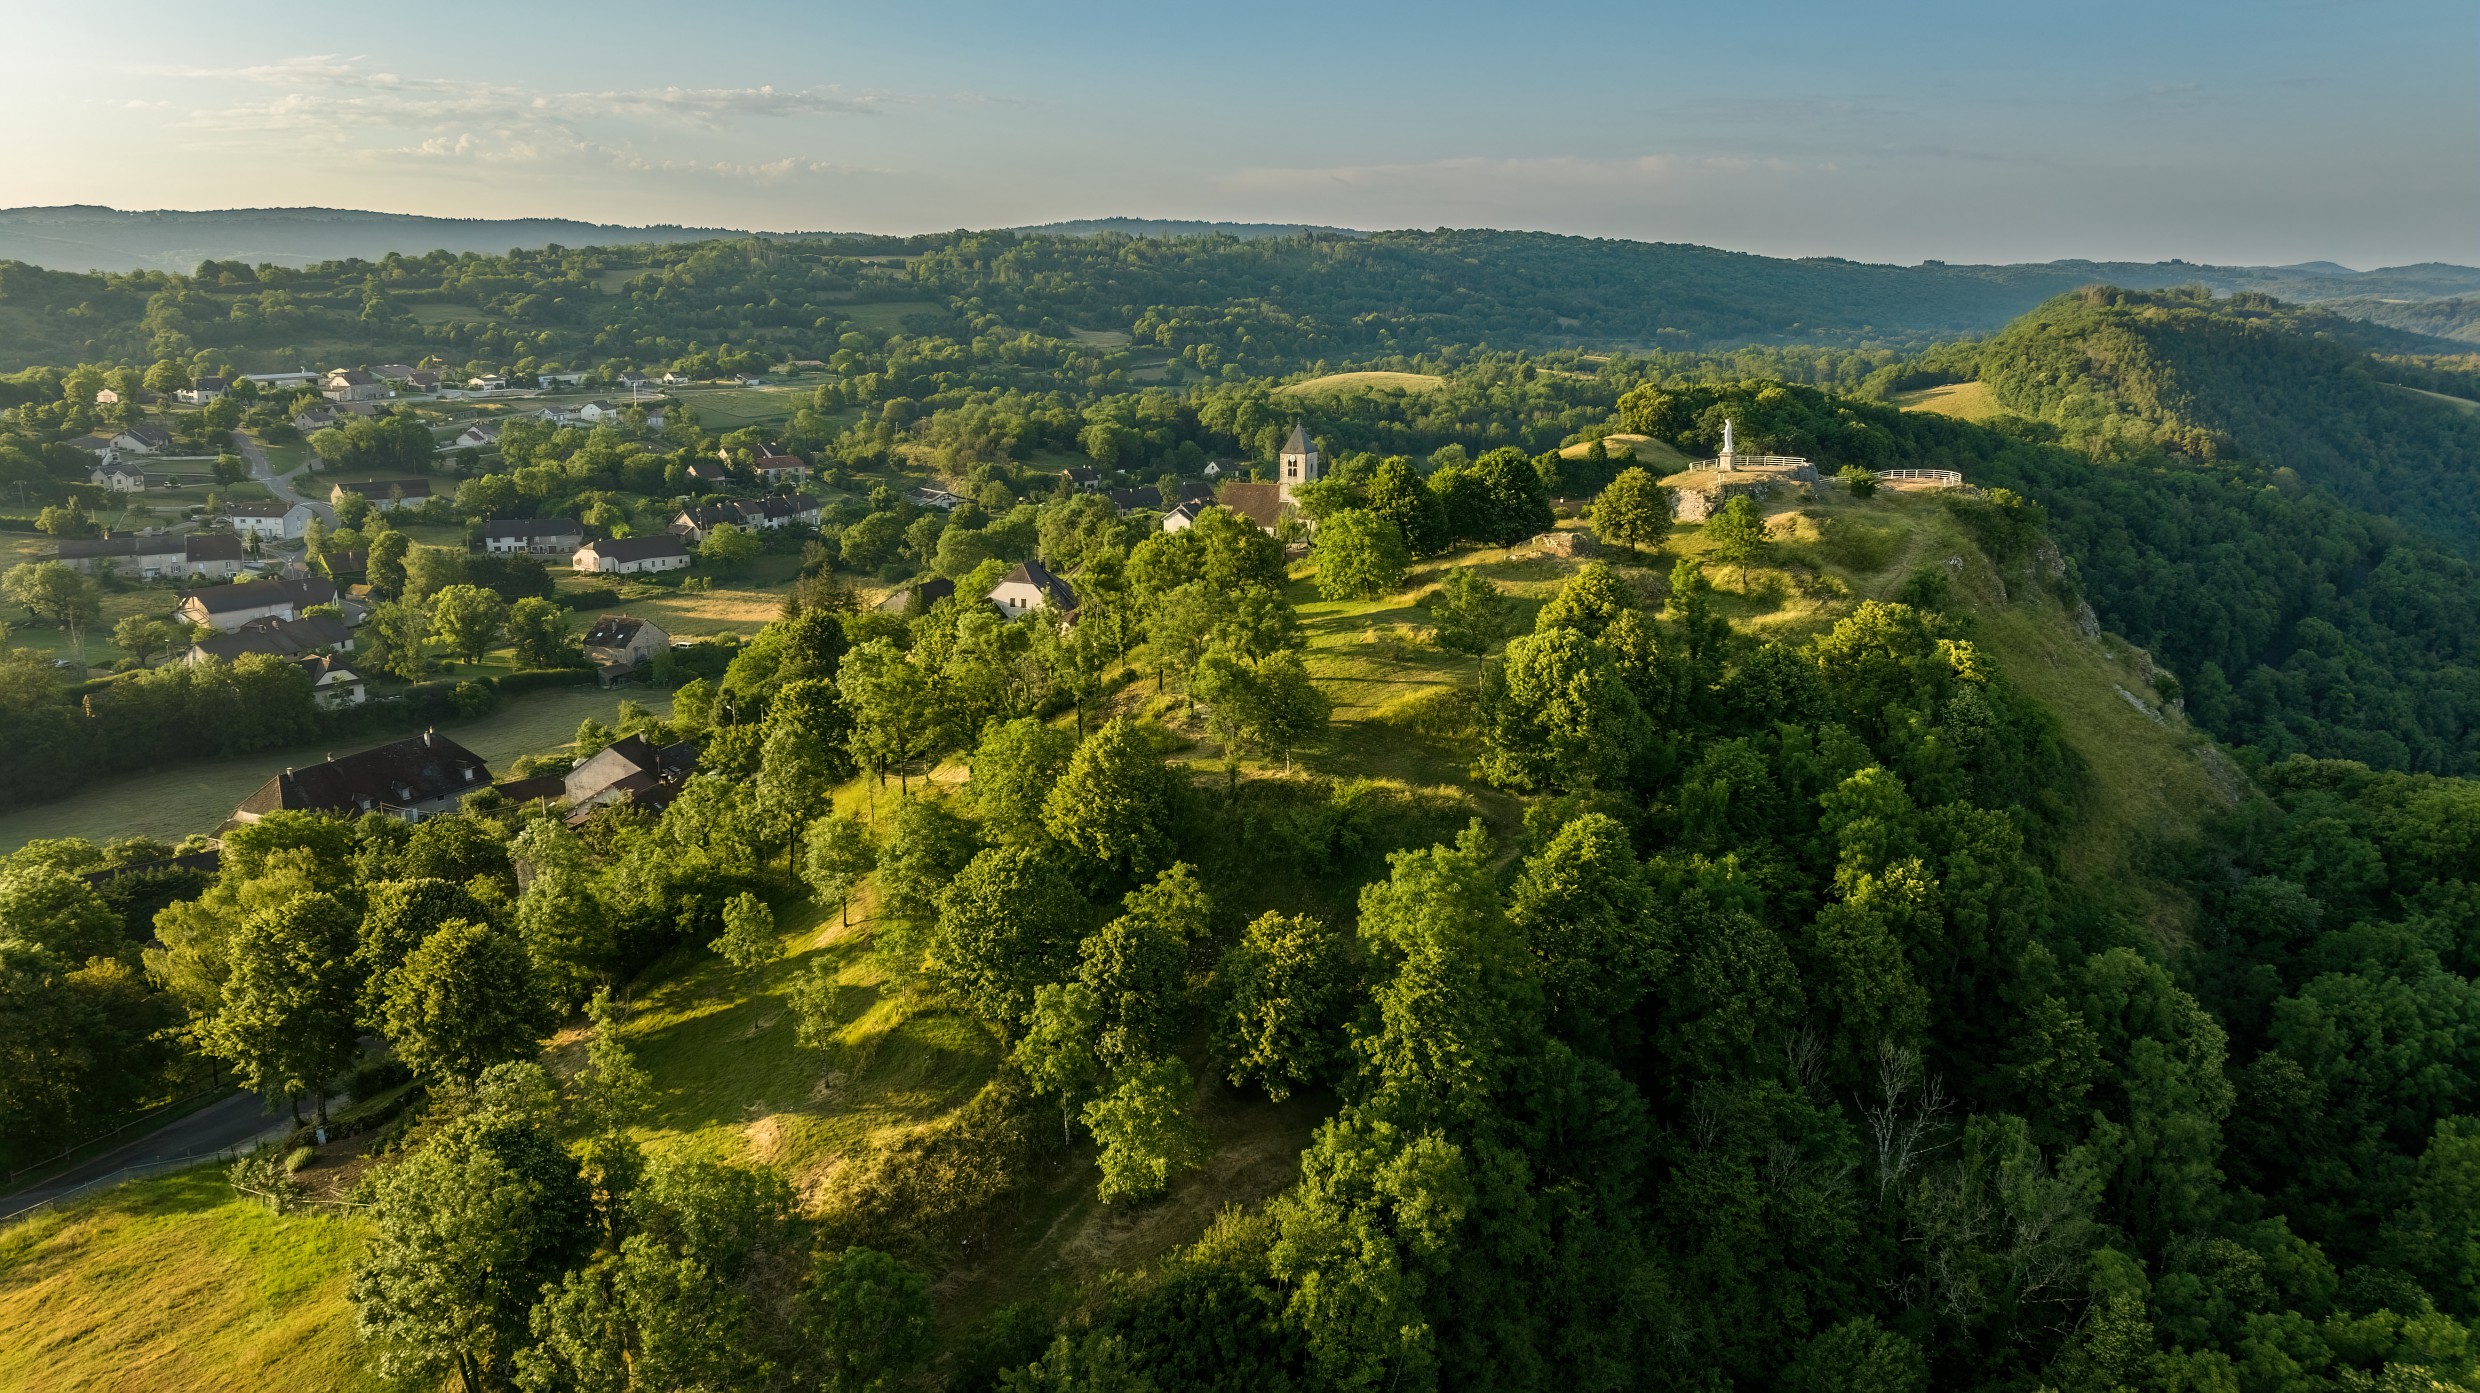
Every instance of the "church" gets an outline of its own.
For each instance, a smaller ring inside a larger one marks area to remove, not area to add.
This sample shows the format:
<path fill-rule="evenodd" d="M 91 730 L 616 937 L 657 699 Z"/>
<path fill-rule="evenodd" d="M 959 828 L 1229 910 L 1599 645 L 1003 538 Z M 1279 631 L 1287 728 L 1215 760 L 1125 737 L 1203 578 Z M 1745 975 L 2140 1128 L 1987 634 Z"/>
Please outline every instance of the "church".
<path fill-rule="evenodd" d="M 1279 495 L 1284 504 L 1296 503 L 1295 492 L 1300 487 L 1320 480 L 1323 472 L 1323 457 L 1310 440 L 1301 424 L 1297 422 L 1278 455 L 1278 479 Z"/>

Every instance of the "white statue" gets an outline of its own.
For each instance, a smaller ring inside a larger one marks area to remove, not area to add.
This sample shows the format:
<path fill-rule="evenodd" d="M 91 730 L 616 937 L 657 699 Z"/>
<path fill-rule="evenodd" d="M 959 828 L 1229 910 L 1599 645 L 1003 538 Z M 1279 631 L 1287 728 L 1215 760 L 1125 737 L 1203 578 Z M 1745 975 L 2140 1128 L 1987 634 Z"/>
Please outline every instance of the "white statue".
<path fill-rule="evenodd" d="M 1730 418 L 1726 419 L 1720 454 L 1717 464 L 1720 472 L 1731 472 L 1734 467 L 1734 423 Z"/>

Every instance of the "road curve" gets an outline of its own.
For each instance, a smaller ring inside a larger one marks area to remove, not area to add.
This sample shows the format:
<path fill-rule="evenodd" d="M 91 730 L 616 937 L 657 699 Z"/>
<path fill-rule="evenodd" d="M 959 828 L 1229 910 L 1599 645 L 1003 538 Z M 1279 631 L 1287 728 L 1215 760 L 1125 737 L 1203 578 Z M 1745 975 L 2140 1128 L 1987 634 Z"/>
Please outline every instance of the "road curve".
<path fill-rule="evenodd" d="M 300 494 L 289 483 L 290 475 L 280 475 L 274 472 L 271 462 L 259 443 L 247 436 L 236 433 L 240 451 L 250 466 L 252 479 L 267 488 L 278 501 L 307 503 L 321 519 L 323 525 L 332 528 L 336 523 L 335 511 L 327 502 Z"/>

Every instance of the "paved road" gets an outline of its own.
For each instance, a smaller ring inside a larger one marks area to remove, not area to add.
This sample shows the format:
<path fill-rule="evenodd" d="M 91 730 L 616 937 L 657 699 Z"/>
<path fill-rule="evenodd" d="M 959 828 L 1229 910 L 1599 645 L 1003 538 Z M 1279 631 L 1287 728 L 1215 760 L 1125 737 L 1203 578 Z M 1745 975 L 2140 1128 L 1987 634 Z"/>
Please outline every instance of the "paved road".
<path fill-rule="evenodd" d="M 263 484 L 278 501 L 307 503 L 319 516 L 324 525 L 332 528 L 337 521 L 331 505 L 321 499 L 305 496 L 295 491 L 289 483 L 290 476 L 275 474 L 270 460 L 258 442 L 236 432 L 239 449 L 251 467 L 253 481 Z"/>
<path fill-rule="evenodd" d="M 243 1092 L 231 1095 L 167 1122 L 153 1131 L 27 1189 L 0 1198 L 0 1213 L 16 1211 L 129 1167 L 212 1152 L 289 1130 L 292 1116 L 279 1098 L 268 1102 L 256 1094 Z"/>

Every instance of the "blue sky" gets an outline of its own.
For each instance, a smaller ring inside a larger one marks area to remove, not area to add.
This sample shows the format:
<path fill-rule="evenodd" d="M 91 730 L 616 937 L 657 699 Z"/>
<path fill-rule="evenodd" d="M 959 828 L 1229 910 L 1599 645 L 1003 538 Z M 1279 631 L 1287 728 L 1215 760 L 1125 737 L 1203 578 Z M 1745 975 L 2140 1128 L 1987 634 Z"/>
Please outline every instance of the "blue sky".
<path fill-rule="evenodd" d="M 2465 0 L 2027 3 L 1448 4 L 837 4 L 435 3 L 265 12 L 126 0 L 16 16 L 0 115 L 19 136 L 0 158 L 0 206 L 76 202 L 179 208 L 318 204 L 474 217 L 545 215 L 760 228 L 904 231 L 1120 214 L 1350 225 L 1515 227 L 1898 262 L 2174 257 L 2221 262 L 2480 260 L 2480 6 Z"/>

